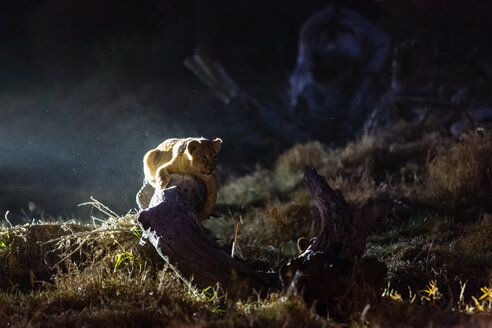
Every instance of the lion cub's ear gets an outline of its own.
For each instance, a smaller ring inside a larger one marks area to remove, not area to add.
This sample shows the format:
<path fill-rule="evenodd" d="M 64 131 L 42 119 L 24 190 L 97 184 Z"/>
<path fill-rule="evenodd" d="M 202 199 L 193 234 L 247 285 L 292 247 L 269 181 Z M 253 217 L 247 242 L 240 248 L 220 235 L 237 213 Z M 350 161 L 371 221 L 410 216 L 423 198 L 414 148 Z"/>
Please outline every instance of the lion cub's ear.
<path fill-rule="evenodd" d="M 190 155 L 199 147 L 200 143 L 200 142 L 196 140 L 192 140 L 188 143 L 187 148 L 187 150 Z"/>
<path fill-rule="evenodd" d="M 215 153 L 219 153 L 220 150 L 222 145 L 222 140 L 219 138 L 217 138 L 213 140 L 213 144 L 215 152 Z"/>

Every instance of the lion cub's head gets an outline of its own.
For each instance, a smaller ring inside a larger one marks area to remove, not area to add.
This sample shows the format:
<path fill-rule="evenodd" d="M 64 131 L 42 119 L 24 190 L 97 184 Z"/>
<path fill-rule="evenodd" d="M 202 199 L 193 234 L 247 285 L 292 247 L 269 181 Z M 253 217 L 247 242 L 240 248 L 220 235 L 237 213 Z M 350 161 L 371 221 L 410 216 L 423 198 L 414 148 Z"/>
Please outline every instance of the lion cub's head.
<path fill-rule="evenodd" d="M 196 174 L 205 175 L 210 175 L 214 174 L 216 167 L 217 154 L 218 154 L 221 148 L 222 142 L 221 138 L 217 138 L 213 140 L 201 139 L 196 139 L 189 141 L 186 151 L 191 162 L 190 165 Z"/>

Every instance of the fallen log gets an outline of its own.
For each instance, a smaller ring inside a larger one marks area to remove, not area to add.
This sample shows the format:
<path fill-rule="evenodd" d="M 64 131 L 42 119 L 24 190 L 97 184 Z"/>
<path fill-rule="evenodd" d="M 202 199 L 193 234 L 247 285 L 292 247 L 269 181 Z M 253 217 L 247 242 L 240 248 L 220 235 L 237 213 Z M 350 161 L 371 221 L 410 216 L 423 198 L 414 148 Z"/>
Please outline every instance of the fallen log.
<path fill-rule="evenodd" d="M 339 191 L 332 190 L 323 177 L 319 176 L 314 168 L 305 168 L 305 182 L 321 215 L 321 229 L 316 239 L 305 252 L 282 267 L 279 272 L 268 273 L 253 269 L 241 261 L 231 258 L 229 254 L 219 247 L 211 235 L 200 223 L 198 215 L 206 199 L 206 189 L 204 183 L 199 179 L 190 175 L 173 175 L 168 188 L 155 191 L 147 208 L 140 211 L 138 221 L 145 234 L 161 256 L 187 278 L 193 276 L 193 282 L 201 288 L 215 285 L 218 281 L 232 295 L 242 297 L 250 295 L 253 289 L 264 291 L 281 288 L 280 281 L 285 291 L 294 288 L 301 293 L 308 304 L 316 302 L 316 312 L 342 315 L 340 305 L 347 295 L 353 296 L 357 292 L 357 299 L 375 299 L 379 293 L 375 288 L 381 288 L 386 267 L 374 259 L 362 259 L 363 252 L 370 220 L 359 212 L 350 208 Z M 148 186 L 144 186 L 146 195 L 150 194 Z M 364 288 L 367 284 L 372 288 Z M 142 198 L 136 197 L 143 203 Z"/>
<path fill-rule="evenodd" d="M 259 290 L 278 287 L 274 274 L 257 271 L 238 260 L 233 259 L 229 254 L 219 247 L 211 235 L 201 224 L 198 216 L 204 204 L 206 197 L 206 186 L 200 179 L 190 175 L 172 175 L 171 181 L 165 190 L 156 190 L 147 209 L 142 210 L 139 214 L 138 221 L 145 234 L 163 259 L 175 266 L 185 278 L 193 277 L 193 283 L 202 288 L 215 285 L 218 281 L 224 289 L 229 290 L 233 289 L 239 294 L 251 293 L 252 289 Z"/>

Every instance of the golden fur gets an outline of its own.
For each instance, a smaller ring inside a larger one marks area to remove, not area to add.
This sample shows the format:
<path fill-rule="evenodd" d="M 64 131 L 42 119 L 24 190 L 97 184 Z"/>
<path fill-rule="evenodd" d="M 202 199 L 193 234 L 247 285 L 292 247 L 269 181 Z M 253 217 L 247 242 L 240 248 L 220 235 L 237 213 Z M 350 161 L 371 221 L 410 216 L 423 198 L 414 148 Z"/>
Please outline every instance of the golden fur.
<path fill-rule="evenodd" d="M 199 178 L 205 182 L 207 189 L 207 198 L 202 214 L 205 218 L 209 216 L 215 204 L 217 195 L 217 180 L 215 171 L 217 155 L 221 148 L 222 140 L 218 138 L 211 140 L 203 138 L 193 138 L 177 139 L 175 138 L 166 140 L 154 149 L 147 152 L 143 159 L 145 179 L 157 189 L 165 189 L 169 183 L 171 174 L 190 174 Z"/>

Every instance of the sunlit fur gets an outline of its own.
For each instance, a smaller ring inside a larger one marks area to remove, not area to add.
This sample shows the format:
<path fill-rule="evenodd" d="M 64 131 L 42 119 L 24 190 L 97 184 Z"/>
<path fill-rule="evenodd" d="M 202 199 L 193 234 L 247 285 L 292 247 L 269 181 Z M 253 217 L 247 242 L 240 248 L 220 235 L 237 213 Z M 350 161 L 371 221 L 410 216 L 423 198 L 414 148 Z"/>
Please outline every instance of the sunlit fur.
<path fill-rule="evenodd" d="M 203 211 L 202 216 L 207 217 L 211 212 L 215 204 L 217 196 L 217 181 L 215 172 L 217 155 L 221 149 L 222 141 L 220 138 L 210 140 L 203 138 L 193 138 L 177 139 L 175 138 L 166 140 L 154 149 L 147 152 L 143 160 L 145 177 L 148 182 L 158 189 L 164 189 L 168 186 L 171 174 L 191 174 L 201 179 L 205 182 L 207 189 L 207 199 Z"/>

